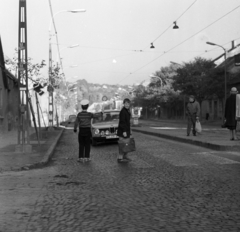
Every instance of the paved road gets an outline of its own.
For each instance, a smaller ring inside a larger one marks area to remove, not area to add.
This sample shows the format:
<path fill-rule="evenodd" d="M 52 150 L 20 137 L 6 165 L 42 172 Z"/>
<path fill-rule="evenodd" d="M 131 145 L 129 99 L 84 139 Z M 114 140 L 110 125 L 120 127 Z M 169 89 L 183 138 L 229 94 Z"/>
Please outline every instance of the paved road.
<path fill-rule="evenodd" d="M 5 172 L 0 175 L 0 200 L 1 204 L 0 211 L 0 232 L 6 232 L 10 231 L 43 232 L 53 231 L 60 232 L 90 231 L 107 232 L 121 231 L 126 232 L 152 231 L 175 232 L 179 231 L 188 232 L 195 232 L 199 231 L 210 232 L 221 232 L 240 231 L 240 184 L 240 161 L 238 153 L 230 152 L 219 152 L 136 133 L 135 137 L 137 142 L 137 152 L 131 155 L 133 161 L 127 164 L 120 164 L 116 163 L 117 153 L 117 144 L 102 145 L 92 148 L 92 162 L 83 164 L 76 162 L 78 146 L 76 142 L 77 135 L 72 133 L 72 130 L 66 130 L 63 135 L 55 152 L 53 164 L 45 168 L 20 172 Z"/>

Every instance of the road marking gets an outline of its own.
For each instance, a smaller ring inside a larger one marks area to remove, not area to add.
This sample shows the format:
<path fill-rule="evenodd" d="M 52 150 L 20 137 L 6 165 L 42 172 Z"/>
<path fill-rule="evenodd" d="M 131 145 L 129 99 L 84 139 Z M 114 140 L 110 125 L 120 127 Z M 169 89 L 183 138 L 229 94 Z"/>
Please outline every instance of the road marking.
<path fill-rule="evenodd" d="M 188 128 L 184 127 L 179 128 L 181 127 L 150 127 L 148 128 L 159 130 L 175 130 L 176 129 L 185 130 Z M 201 130 L 206 131 L 222 131 L 226 129 L 220 129 L 222 128 L 218 129 L 214 129 L 216 128 L 210 129 L 205 129 L 205 128 Z"/>
<path fill-rule="evenodd" d="M 199 166 L 204 164 L 205 163 L 213 163 L 221 165 L 232 164 L 240 164 L 240 162 L 229 159 L 228 158 L 220 157 L 216 155 L 213 154 L 218 152 L 197 152 L 195 153 L 188 154 L 188 156 L 183 155 L 169 154 L 151 154 L 155 157 L 163 160 L 174 166 L 178 166 L 182 167 L 187 166 Z M 232 152 L 228 154 L 236 154 Z"/>
<path fill-rule="evenodd" d="M 130 164 L 132 168 L 152 168 L 155 166 L 151 165 L 138 157 L 138 156 L 134 154 L 135 155 L 131 155 L 129 157 L 133 160 L 128 164 Z"/>
<path fill-rule="evenodd" d="M 185 156 L 185 160 L 182 155 L 172 154 L 153 154 L 154 157 L 162 159 L 167 162 L 174 166 L 198 166 L 198 165 L 195 161 L 191 160 L 190 160 L 186 157 Z"/>
<path fill-rule="evenodd" d="M 218 155 L 213 155 L 220 152 L 198 152 L 196 153 L 192 153 L 192 155 L 196 157 L 200 157 L 201 159 L 206 161 L 207 162 L 214 163 L 222 165 L 227 164 L 240 164 L 240 162 L 235 161 L 227 158 L 216 156 Z"/>

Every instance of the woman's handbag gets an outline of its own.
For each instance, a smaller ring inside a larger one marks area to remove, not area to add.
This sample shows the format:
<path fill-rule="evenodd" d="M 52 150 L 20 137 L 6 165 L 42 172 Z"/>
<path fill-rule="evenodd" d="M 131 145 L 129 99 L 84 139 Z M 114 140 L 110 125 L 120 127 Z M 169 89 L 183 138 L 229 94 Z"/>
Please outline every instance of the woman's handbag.
<path fill-rule="evenodd" d="M 134 138 L 130 138 L 126 139 L 119 139 L 118 143 L 119 147 L 119 152 L 120 154 L 125 153 L 127 153 L 132 152 L 136 150 L 135 142 Z"/>
<path fill-rule="evenodd" d="M 196 121 L 196 123 L 195 128 L 196 132 L 201 133 L 202 131 L 202 129 L 200 121 Z"/>

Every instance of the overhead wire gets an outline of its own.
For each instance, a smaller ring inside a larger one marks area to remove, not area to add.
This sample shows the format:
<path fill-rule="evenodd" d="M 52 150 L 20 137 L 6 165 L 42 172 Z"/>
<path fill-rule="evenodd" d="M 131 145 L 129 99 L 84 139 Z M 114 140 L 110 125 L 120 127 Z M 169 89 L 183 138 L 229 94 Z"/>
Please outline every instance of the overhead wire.
<path fill-rule="evenodd" d="M 136 55 L 136 53 L 130 53 L 126 54 L 117 56 L 111 57 L 106 58 L 93 61 L 86 62 L 80 63 L 78 63 L 82 65 L 83 64 L 87 64 L 91 63 L 100 62 L 106 60 L 114 59 L 120 57 L 131 55 Z"/>
<path fill-rule="evenodd" d="M 205 52 L 204 52 L 197 56 L 201 56 L 205 54 L 214 50 L 218 50 L 219 49 L 220 51 L 220 48 L 216 46 L 216 47 L 213 48 L 209 50 L 205 50 Z M 236 38 L 224 44 L 221 44 L 221 46 L 225 46 L 227 44 L 232 43 L 230 42 L 235 41 L 239 39 L 240 39 L 240 37 L 239 37 L 237 38 Z"/>
<path fill-rule="evenodd" d="M 136 70 L 132 72 L 127 76 L 122 79 L 119 83 L 121 82 L 134 73 L 140 70 L 150 64 L 164 55 L 168 53 L 172 50 L 181 45 L 193 37 L 201 32 L 214 24 L 234 11 L 240 7 L 240 5 L 236 7 L 232 10 L 222 16 L 199 31 L 189 37 L 178 44 L 171 48 L 170 49 L 159 56 L 146 64 Z"/>
<path fill-rule="evenodd" d="M 196 0 L 181 14 L 175 21 L 176 21 L 182 17 L 193 5 L 198 1 Z M 166 29 L 156 38 L 151 42 L 153 43 L 154 42 L 162 36 L 167 30 L 172 27 L 173 23 L 170 23 L 172 24 L 168 27 L 167 28 L 167 29 Z M 148 47 L 143 48 L 145 49 Z"/>
<path fill-rule="evenodd" d="M 65 77 L 64 72 L 64 71 L 60 55 L 59 43 L 58 38 L 57 30 L 55 24 L 54 17 L 52 9 L 51 0 L 49 0 L 49 5 L 51 17 L 54 28 L 56 38 L 56 42 L 57 48 L 59 59 L 60 65 L 62 69 L 63 74 Z"/>

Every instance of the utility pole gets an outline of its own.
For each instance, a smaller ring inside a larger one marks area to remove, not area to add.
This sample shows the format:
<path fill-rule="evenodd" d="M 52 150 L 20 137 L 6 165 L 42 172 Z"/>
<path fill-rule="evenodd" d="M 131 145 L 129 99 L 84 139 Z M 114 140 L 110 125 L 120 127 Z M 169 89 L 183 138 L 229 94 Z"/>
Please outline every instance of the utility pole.
<path fill-rule="evenodd" d="M 53 110 L 54 112 L 53 103 L 53 92 L 54 90 L 53 85 L 52 68 L 52 57 L 51 40 L 51 34 L 49 34 L 49 84 L 47 90 L 48 88 L 49 96 L 49 105 L 48 109 L 49 113 L 48 118 L 48 131 L 53 130 Z"/>
<path fill-rule="evenodd" d="M 27 11 L 26 0 L 19 0 L 19 22 L 18 20 L 19 25 L 18 46 L 18 83 L 19 89 L 18 104 L 19 108 L 18 119 L 18 143 L 16 147 L 16 152 L 32 152 L 32 146 L 30 145 L 29 128 L 29 109 L 28 96 L 29 92 L 28 87 L 28 66 L 27 43 Z"/>

